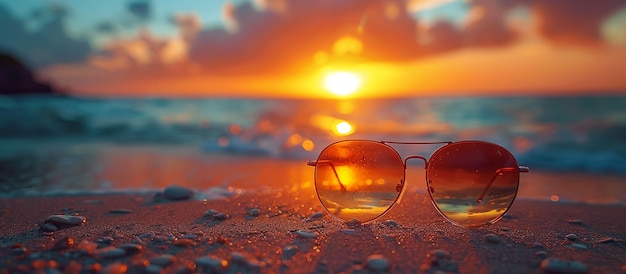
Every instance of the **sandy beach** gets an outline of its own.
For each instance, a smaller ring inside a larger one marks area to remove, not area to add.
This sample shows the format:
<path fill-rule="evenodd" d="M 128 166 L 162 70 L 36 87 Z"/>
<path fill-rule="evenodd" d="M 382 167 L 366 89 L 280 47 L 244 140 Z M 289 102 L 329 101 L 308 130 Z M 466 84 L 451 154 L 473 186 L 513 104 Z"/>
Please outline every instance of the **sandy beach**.
<path fill-rule="evenodd" d="M 471 273 L 624 273 L 626 265 L 626 210 L 622 176 L 533 172 L 522 176 L 517 200 L 504 218 L 496 224 L 480 228 L 458 227 L 448 222 L 435 211 L 425 190 L 423 167 L 411 166 L 407 169 L 408 188 L 401 202 L 380 219 L 364 225 L 344 224 L 327 214 L 318 202 L 313 183 L 313 168 L 305 166 L 305 161 L 230 155 L 210 155 L 182 148 L 107 146 L 85 146 L 75 145 L 59 154 L 56 149 L 49 153 L 42 149 L 34 159 L 9 158 L 14 165 L 4 171 L 7 182 L 12 176 L 33 176 L 25 182 L 39 182 L 39 185 L 4 185 L 13 189 L 0 199 L 0 267 L 3 273 L 366 273 Z M 38 164 L 22 171 L 18 166 L 29 161 Z M 26 157 L 29 153 L 21 152 L 19 157 Z"/>
<path fill-rule="evenodd" d="M 0 215 L 3 229 L 0 233 L 0 253 L 3 272 L 82 273 L 103 271 L 107 273 L 238 273 L 436 273 L 440 271 L 455 273 L 620 273 L 626 269 L 626 219 L 626 208 L 622 206 L 594 205 L 517 200 L 504 219 L 494 225 L 472 229 L 454 226 L 437 214 L 426 195 L 409 192 L 402 202 L 381 219 L 365 225 L 348 226 L 323 213 L 311 186 L 302 184 L 275 191 L 261 191 L 249 194 L 244 193 L 222 192 L 223 198 L 209 200 L 198 198 L 203 193 L 196 193 L 189 200 L 171 201 L 151 195 L 82 195 L 29 198 L 9 198 L 0 200 Z M 59 231 L 48 232 L 42 226 L 47 217 L 56 214 L 84 216 L 86 220 L 83 224 L 59 226 Z M 573 262 L 551 269 L 546 258 Z"/>

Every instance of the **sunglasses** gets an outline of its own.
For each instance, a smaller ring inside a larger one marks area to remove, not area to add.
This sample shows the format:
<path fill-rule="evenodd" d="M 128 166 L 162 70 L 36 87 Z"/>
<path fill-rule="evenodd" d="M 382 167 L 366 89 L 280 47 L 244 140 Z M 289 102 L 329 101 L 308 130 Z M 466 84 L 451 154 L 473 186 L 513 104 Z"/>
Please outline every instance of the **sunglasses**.
<path fill-rule="evenodd" d="M 382 216 L 400 199 L 405 189 L 405 173 L 408 159 L 421 159 L 425 162 L 427 190 L 434 206 L 443 217 L 455 224 L 465 226 L 477 226 L 498 222 L 511 206 L 517 193 L 520 172 L 530 172 L 527 166 L 519 166 L 511 152 L 499 145 L 482 141 L 436 142 L 400 142 L 357 140 L 347 140 L 334 143 L 323 149 L 316 161 L 309 161 L 307 165 L 315 167 L 315 187 L 321 204 L 334 217 L 345 222 L 355 219 L 362 223 L 373 221 Z M 413 155 L 402 159 L 400 155 L 390 144 L 399 145 L 444 145 L 433 153 L 429 160 L 425 156 Z"/>

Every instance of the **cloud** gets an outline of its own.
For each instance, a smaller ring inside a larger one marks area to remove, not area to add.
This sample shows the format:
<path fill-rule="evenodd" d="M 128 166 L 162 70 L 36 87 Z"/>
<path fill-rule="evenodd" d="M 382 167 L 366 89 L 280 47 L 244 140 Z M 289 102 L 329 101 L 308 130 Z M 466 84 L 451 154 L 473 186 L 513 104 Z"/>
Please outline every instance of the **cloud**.
<path fill-rule="evenodd" d="M 510 46 L 519 40 L 522 34 L 508 22 L 512 11 L 518 7 L 525 7 L 534 21 L 535 32 L 548 42 L 559 44 L 580 45 L 600 45 L 604 43 L 600 30 L 604 20 L 620 7 L 626 5 L 623 0 L 588 1 L 584 0 L 514 0 L 502 1 L 480 0 L 466 0 L 469 12 L 465 21 L 460 25 L 444 20 L 439 20 L 426 26 L 409 12 L 449 4 L 452 0 L 405 1 L 401 0 L 346 0 L 324 1 L 268 0 L 256 0 L 235 5 L 227 1 L 222 12 L 228 28 L 203 29 L 198 15 L 191 14 L 177 15 L 173 18 L 180 31 L 173 37 L 154 37 L 147 28 L 141 31 L 134 37 L 112 40 L 89 60 L 98 67 L 115 70 L 126 69 L 160 69 L 172 64 L 188 64 L 201 67 L 208 73 L 213 75 L 234 74 L 294 74 L 318 69 L 322 66 L 337 66 L 365 62 L 409 62 L 436 54 L 442 54 L 465 48 L 490 48 Z M 127 4 L 128 11 L 139 19 L 149 19 L 152 9 L 149 1 L 134 1 Z M 56 32 L 60 34 L 62 25 L 56 24 Z M 111 29 L 103 25 L 103 32 Z"/>
<path fill-rule="evenodd" d="M 0 32 L 5 37 L 0 40 L 0 48 L 1 48 L 18 56 L 31 66 L 40 67 L 61 63 L 82 62 L 86 60 L 91 53 L 91 48 L 89 42 L 84 38 L 76 38 L 69 34 L 64 21 L 65 17 L 69 14 L 69 10 L 63 6 L 55 5 L 51 5 L 35 12 L 41 16 L 33 22 L 37 25 L 36 29 L 26 29 L 26 22 L 16 17 L 7 10 L 4 6 L 0 5 Z"/>
<path fill-rule="evenodd" d="M 572 44 L 599 45 L 604 42 L 601 33 L 601 27 L 605 20 L 615 12 L 621 8 L 626 7 L 626 1 L 620 0 L 600 0 L 596 1 L 578 0 L 545 1 L 535 0 L 528 0 L 524 2 L 529 4 L 538 20 L 537 31 L 544 37 L 552 42 L 560 44 Z"/>
<path fill-rule="evenodd" d="M 127 4 L 127 11 L 137 19 L 141 21 L 145 21 L 149 19 L 150 19 L 152 11 L 151 4 L 149 1 L 141 0 L 134 0 L 136 1 L 132 1 Z"/>

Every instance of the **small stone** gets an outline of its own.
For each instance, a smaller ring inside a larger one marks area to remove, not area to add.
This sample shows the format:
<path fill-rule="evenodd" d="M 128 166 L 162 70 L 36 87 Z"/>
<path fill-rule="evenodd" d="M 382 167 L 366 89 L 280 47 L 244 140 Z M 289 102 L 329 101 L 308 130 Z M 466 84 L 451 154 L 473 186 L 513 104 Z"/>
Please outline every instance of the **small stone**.
<path fill-rule="evenodd" d="M 150 265 L 145 268 L 145 272 L 150 273 L 158 274 L 162 273 L 162 268 L 160 266 L 156 265 Z"/>
<path fill-rule="evenodd" d="M 131 243 L 125 243 L 118 247 L 122 249 L 123 249 L 128 253 L 137 253 L 142 251 L 143 250 L 143 246 L 137 244 Z"/>
<path fill-rule="evenodd" d="M 184 239 L 179 239 L 175 241 L 174 241 L 173 245 L 181 247 L 189 247 L 196 246 L 196 242 L 193 241 L 193 240 L 186 238 L 182 238 Z"/>
<path fill-rule="evenodd" d="M 74 239 L 70 237 L 63 237 L 55 242 L 52 247 L 53 250 L 64 250 L 73 247 L 75 243 Z"/>
<path fill-rule="evenodd" d="M 584 224 L 583 220 L 579 219 L 568 219 L 568 221 L 567 222 L 574 225 L 582 225 Z"/>
<path fill-rule="evenodd" d="M 207 211 L 204 214 L 205 217 L 210 217 L 220 212 L 218 212 L 218 211 L 214 209 L 211 209 Z"/>
<path fill-rule="evenodd" d="M 150 264 L 159 265 L 157 266 L 165 267 L 173 263 L 175 257 L 169 254 L 164 254 L 156 257 L 152 258 L 149 260 Z"/>
<path fill-rule="evenodd" d="M 394 220 L 393 220 L 389 219 L 391 220 L 386 220 L 382 223 L 388 227 L 397 227 L 398 225 L 398 223 Z"/>
<path fill-rule="evenodd" d="M 23 247 L 19 246 L 21 247 L 16 247 L 11 250 L 11 255 L 18 256 L 22 255 L 27 253 L 27 249 L 24 247 Z"/>
<path fill-rule="evenodd" d="M 295 232 L 297 236 L 297 237 L 304 238 L 316 238 L 319 236 L 316 233 L 304 230 L 297 230 Z"/>
<path fill-rule="evenodd" d="M 253 208 L 248 211 L 248 215 L 255 217 L 261 216 L 260 215 L 260 210 L 257 208 Z"/>
<path fill-rule="evenodd" d="M 543 272 L 553 274 L 580 274 L 589 273 L 588 267 L 585 265 L 577 261 L 564 261 L 559 259 L 553 258 L 547 258 L 541 261 L 540 267 Z"/>
<path fill-rule="evenodd" d="M 295 255 L 299 250 L 299 247 L 295 245 L 288 245 L 290 246 L 285 246 L 282 250 L 282 254 L 284 259 L 289 259 Z"/>
<path fill-rule="evenodd" d="M 50 215 L 45 221 L 45 223 L 51 223 L 55 225 L 79 225 L 86 222 L 86 218 L 82 216 L 64 215 Z"/>
<path fill-rule="evenodd" d="M 87 240 L 83 240 L 75 247 L 78 249 L 86 253 L 87 254 L 92 254 L 96 250 L 98 246 L 96 243 Z"/>
<path fill-rule="evenodd" d="M 571 234 L 568 234 L 564 237 L 568 240 L 573 241 L 579 240 L 579 236 L 578 236 L 575 234 L 569 233 Z"/>
<path fill-rule="evenodd" d="M 41 228 L 44 231 L 49 232 L 53 232 L 58 231 L 58 227 L 51 223 L 44 223 Z"/>
<path fill-rule="evenodd" d="M 430 252 L 429 255 L 430 257 L 436 260 L 446 259 L 447 260 L 451 259 L 451 255 L 446 251 L 441 249 L 437 249 Z"/>
<path fill-rule="evenodd" d="M 356 228 L 361 226 L 363 224 L 357 219 L 352 219 L 350 220 L 345 222 L 346 226 L 349 228 Z"/>
<path fill-rule="evenodd" d="M 246 263 L 246 259 L 245 255 L 239 252 L 232 252 L 231 254 L 231 258 L 230 262 L 233 264 L 242 264 Z"/>
<path fill-rule="evenodd" d="M 388 260 L 382 255 L 378 254 L 376 254 L 368 256 L 366 264 L 367 268 L 376 271 L 384 271 L 389 269 L 390 267 Z"/>
<path fill-rule="evenodd" d="M 107 236 L 96 240 L 97 243 L 100 243 L 106 245 L 110 245 L 113 241 L 114 239 L 111 237 Z"/>
<path fill-rule="evenodd" d="M 310 215 L 309 218 L 310 219 L 318 219 L 322 217 L 323 216 L 323 212 L 319 211 L 317 212 L 316 212 Z"/>
<path fill-rule="evenodd" d="M 354 229 L 341 229 L 340 232 L 341 232 L 348 235 L 352 235 L 356 234 L 356 230 Z"/>
<path fill-rule="evenodd" d="M 107 259 L 109 259 L 118 258 L 126 255 L 126 250 L 119 248 L 111 247 L 107 247 L 96 251 L 100 258 Z"/>
<path fill-rule="evenodd" d="M 229 215 L 225 213 L 218 213 L 212 216 L 214 217 L 214 218 L 218 220 L 227 220 L 229 217 Z"/>
<path fill-rule="evenodd" d="M 569 245 L 569 247 L 579 250 L 588 250 L 589 248 L 585 245 L 577 243 L 572 243 L 574 244 Z"/>
<path fill-rule="evenodd" d="M 114 210 L 110 210 L 109 213 L 114 214 L 125 214 L 132 213 L 133 211 L 129 209 L 112 209 Z"/>
<path fill-rule="evenodd" d="M 200 269 L 199 269 L 201 273 L 205 273 L 206 272 L 210 273 L 220 271 L 226 269 L 228 266 L 228 261 L 212 256 L 206 256 L 198 258 L 195 262 L 196 264 Z"/>
<path fill-rule="evenodd" d="M 484 237 L 485 240 L 490 243 L 497 244 L 501 242 L 500 238 L 497 235 L 493 234 L 486 234 Z"/>
<path fill-rule="evenodd" d="M 603 238 L 599 240 L 595 241 L 598 243 L 606 243 L 617 242 L 618 240 L 614 238 L 608 237 L 607 238 Z"/>
<path fill-rule="evenodd" d="M 251 259 L 247 261 L 246 262 L 247 267 L 250 271 L 250 273 L 261 273 L 261 269 L 267 265 L 263 262 L 259 261 L 255 259 Z"/>
<path fill-rule="evenodd" d="M 129 267 L 125 264 L 118 262 L 116 262 L 109 265 L 103 269 L 102 273 L 107 274 L 123 274 L 127 272 L 128 268 Z"/>
<path fill-rule="evenodd" d="M 534 242 L 532 245 L 532 247 L 538 249 L 542 249 L 546 247 L 542 244 L 538 242 Z"/>
<path fill-rule="evenodd" d="M 194 194 L 195 193 L 191 190 L 183 187 L 177 186 L 169 186 L 164 190 L 163 194 L 164 198 L 168 199 L 169 200 L 187 200 L 191 198 Z"/>

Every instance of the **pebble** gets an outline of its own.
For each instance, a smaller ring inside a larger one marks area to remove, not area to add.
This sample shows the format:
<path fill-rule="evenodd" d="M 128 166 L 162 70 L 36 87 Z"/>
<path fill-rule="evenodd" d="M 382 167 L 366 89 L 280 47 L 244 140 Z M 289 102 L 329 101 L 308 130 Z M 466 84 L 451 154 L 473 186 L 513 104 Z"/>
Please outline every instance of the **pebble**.
<path fill-rule="evenodd" d="M 305 230 L 298 230 L 294 232 L 296 233 L 297 237 L 304 238 L 316 238 L 319 236 L 316 233 Z"/>
<path fill-rule="evenodd" d="M 185 239 L 179 239 L 173 242 L 173 245 L 181 247 L 189 247 L 196 246 L 196 242 L 188 238 L 183 238 Z"/>
<path fill-rule="evenodd" d="M 322 217 L 323 216 L 323 212 L 319 211 L 317 212 L 316 212 L 310 215 L 309 218 L 310 219 L 318 219 Z"/>
<path fill-rule="evenodd" d="M 87 240 L 83 240 L 77 245 L 77 249 L 81 250 L 86 253 L 88 254 L 92 254 L 97 248 L 99 246 L 95 243 Z"/>
<path fill-rule="evenodd" d="M 341 229 L 340 232 L 341 232 L 348 235 L 352 235 L 356 234 L 356 230 L 354 229 Z"/>
<path fill-rule="evenodd" d="M 24 247 L 16 247 L 11 250 L 11 255 L 17 256 L 21 255 L 26 254 L 28 250 Z"/>
<path fill-rule="evenodd" d="M 235 251 L 231 253 L 231 257 L 230 262 L 233 264 L 242 264 L 246 263 L 246 258 L 244 254 Z"/>
<path fill-rule="evenodd" d="M 98 250 L 97 253 L 98 253 L 100 258 L 107 259 L 109 259 L 118 258 L 126 255 L 126 250 L 119 248 L 112 247 L 108 247 Z"/>
<path fill-rule="evenodd" d="M 438 249 L 430 251 L 427 255 L 427 259 L 425 263 L 419 268 L 427 273 L 459 273 L 457 263 L 454 262 L 449 252 L 444 250 Z"/>
<path fill-rule="evenodd" d="M 542 260 L 540 267 L 543 272 L 553 274 L 580 274 L 589 273 L 588 267 L 585 265 L 577 261 L 566 261 L 554 258 L 549 258 Z"/>
<path fill-rule="evenodd" d="M 389 227 L 397 227 L 398 225 L 398 223 L 394 220 L 393 220 L 389 219 L 391 220 L 386 220 L 382 223 L 385 225 Z"/>
<path fill-rule="evenodd" d="M 165 267 L 173 263 L 175 257 L 169 254 L 164 254 L 156 257 L 152 258 L 149 260 L 150 264 L 157 265 L 163 267 Z"/>
<path fill-rule="evenodd" d="M 123 249 L 128 253 L 135 253 L 140 252 L 143 250 L 143 246 L 137 244 L 131 243 L 125 243 L 118 247 L 122 249 Z"/>
<path fill-rule="evenodd" d="M 165 189 L 163 194 L 165 199 L 172 200 L 187 200 L 191 198 L 194 194 L 195 193 L 191 190 L 183 187 L 177 186 L 170 186 Z"/>
<path fill-rule="evenodd" d="M 50 215 L 45 221 L 45 223 L 51 223 L 55 225 L 79 225 L 86 222 L 86 218 L 82 216 L 64 215 Z"/>
<path fill-rule="evenodd" d="M 288 245 L 290 246 L 285 246 L 282 250 L 282 254 L 284 259 L 289 259 L 295 255 L 299 250 L 299 247 L 295 245 Z"/>
<path fill-rule="evenodd" d="M 58 231 L 58 227 L 54 225 L 51 223 L 44 223 L 41 228 L 44 231 L 49 232 L 53 232 Z"/>
<path fill-rule="evenodd" d="M 493 234 L 486 234 L 484 237 L 484 238 L 487 242 L 497 244 L 501 242 L 501 240 L 497 235 Z"/>
<path fill-rule="evenodd" d="M 353 228 L 360 227 L 362 224 L 359 220 L 355 219 L 351 219 L 351 220 L 345 222 L 346 226 L 349 228 Z"/>
<path fill-rule="evenodd" d="M 150 265 L 145 268 L 145 272 L 149 273 L 153 273 L 157 274 L 162 273 L 162 268 L 160 266 L 156 265 Z"/>
<path fill-rule="evenodd" d="M 248 215 L 255 217 L 261 216 L 260 215 L 260 210 L 257 208 L 253 208 L 248 211 Z"/>
<path fill-rule="evenodd" d="M 218 213 L 212 216 L 216 219 L 219 220 L 226 220 L 230 217 L 228 214 L 224 213 L 220 213 L 222 212 Z"/>
<path fill-rule="evenodd" d="M 218 212 L 218 211 L 214 209 L 211 209 L 207 211 L 204 214 L 205 217 L 210 217 L 220 212 Z"/>
<path fill-rule="evenodd" d="M 535 257 L 542 259 L 548 258 L 547 257 L 548 255 L 546 251 L 539 251 L 535 252 Z"/>
<path fill-rule="evenodd" d="M 573 241 L 579 240 L 579 236 L 575 235 L 577 234 L 570 233 L 571 234 L 568 234 L 564 237 L 568 240 Z"/>
<path fill-rule="evenodd" d="M 569 245 L 569 247 L 580 250 L 588 250 L 589 248 L 585 245 L 577 243 L 572 243 L 574 244 Z"/>
<path fill-rule="evenodd" d="M 435 260 L 439 260 L 444 259 L 448 260 L 451 259 L 451 255 L 446 251 L 444 250 L 438 249 L 430 252 L 428 256 Z"/>
<path fill-rule="evenodd" d="M 538 242 L 534 242 L 532 245 L 533 248 L 542 249 L 546 248 L 545 247 L 544 245 Z"/>
<path fill-rule="evenodd" d="M 379 254 L 376 254 L 368 256 L 366 264 L 367 268 L 368 268 L 375 271 L 384 271 L 389 269 L 390 265 L 387 259 L 382 255 Z"/>
<path fill-rule="evenodd" d="M 195 260 L 196 265 L 203 269 L 200 270 L 206 270 L 200 272 L 213 272 L 218 271 L 224 269 L 228 266 L 228 261 L 212 256 L 205 256 L 199 258 Z M 210 271 L 207 270 L 212 270 Z"/>
<path fill-rule="evenodd" d="M 125 214 L 132 213 L 133 211 L 129 209 L 112 209 L 114 210 L 110 210 L 109 213 L 114 214 Z"/>
<path fill-rule="evenodd" d="M 127 272 L 128 268 L 128 266 L 124 264 L 119 262 L 116 262 L 109 265 L 103 269 L 102 273 L 107 274 L 123 274 Z"/>
<path fill-rule="evenodd" d="M 70 237 L 63 237 L 55 242 L 52 247 L 53 250 L 64 250 L 73 247 L 75 243 L 74 239 Z"/>
<path fill-rule="evenodd" d="M 583 220 L 579 219 L 568 219 L 568 221 L 567 222 L 571 224 L 578 225 L 582 225 L 584 224 Z"/>

